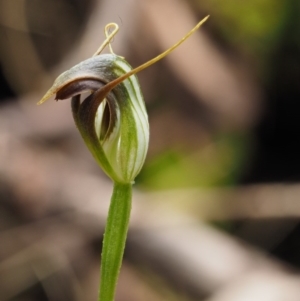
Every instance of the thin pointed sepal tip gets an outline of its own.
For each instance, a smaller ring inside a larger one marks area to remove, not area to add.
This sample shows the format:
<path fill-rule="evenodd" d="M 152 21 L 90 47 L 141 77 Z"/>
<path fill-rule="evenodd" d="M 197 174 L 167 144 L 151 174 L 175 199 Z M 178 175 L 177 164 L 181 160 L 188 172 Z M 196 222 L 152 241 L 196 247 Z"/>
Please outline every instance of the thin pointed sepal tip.
<path fill-rule="evenodd" d="M 208 15 L 202 19 L 202 20 L 196 25 L 200 27 L 201 25 L 207 21 L 210 17 L 210 15 Z"/>
<path fill-rule="evenodd" d="M 38 103 L 37 101 L 37 105 L 41 105 L 42 104 L 54 95 L 55 93 L 54 94 L 51 90 L 51 92 L 46 93 Z"/>
<path fill-rule="evenodd" d="M 44 103 L 47 99 L 42 98 L 41 100 L 37 102 L 37 105 L 40 105 Z"/>

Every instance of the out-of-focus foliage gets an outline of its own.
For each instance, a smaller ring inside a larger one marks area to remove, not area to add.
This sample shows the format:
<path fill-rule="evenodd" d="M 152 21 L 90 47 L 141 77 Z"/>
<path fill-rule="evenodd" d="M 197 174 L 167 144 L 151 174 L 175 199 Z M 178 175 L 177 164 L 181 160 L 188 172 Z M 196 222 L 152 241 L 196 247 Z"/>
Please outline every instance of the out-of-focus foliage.
<path fill-rule="evenodd" d="M 149 189 L 183 188 L 200 187 L 211 187 L 235 184 L 245 163 L 248 154 L 249 144 L 248 139 L 246 135 L 229 134 L 225 135 L 220 135 L 214 138 L 211 143 L 196 151 L 191 152 L 183 147 L 176 147 L 169 149 L 153 158 L 145 166 L 141 174 L 137 179 L 137 183 Z"/>
<path fill-rule="evenodd" d="M 213 15 L 215 27 L 217 25 L 219 34 L 232 46 L 237 47 L 254 55 L 262 55 L 264 59 L 277 44 L 282 35 L 282 31 L 288 19 L 291 6 L 293 6 L 292 1 L 278 0 L 266 0 L 262 1 L 258 0 L 247 1 L 229 0 L 225 2 L 220 0 L 211 0 L 207 1 L 194 1 L 198 8 L 207 10 Z"/>

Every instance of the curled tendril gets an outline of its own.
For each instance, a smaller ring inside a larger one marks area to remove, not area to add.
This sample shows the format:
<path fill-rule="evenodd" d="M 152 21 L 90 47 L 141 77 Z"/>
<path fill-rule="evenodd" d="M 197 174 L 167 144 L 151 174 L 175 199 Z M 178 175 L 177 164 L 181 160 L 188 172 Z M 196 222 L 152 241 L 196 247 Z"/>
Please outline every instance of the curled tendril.
<path fill-rule="evenodd" d="M 114 54 L 114 52 L 112 49 L 111 42 L 112 40 L 119 30 L 119 28 L 118 24 L 114 23 L 110 23 L 106 25 L 104 31 L 106 38 L 99 48 L 98 49 L 94 54 L 93 56 L 96 56 L 100 54 L 107 45 L 109 46 L 109 51 L 110 49 L 111 54 Z M 112 32 L 110 33 L 109 34 L 109 29 L 112 29 L 110 28 L 114 28 Z"/>

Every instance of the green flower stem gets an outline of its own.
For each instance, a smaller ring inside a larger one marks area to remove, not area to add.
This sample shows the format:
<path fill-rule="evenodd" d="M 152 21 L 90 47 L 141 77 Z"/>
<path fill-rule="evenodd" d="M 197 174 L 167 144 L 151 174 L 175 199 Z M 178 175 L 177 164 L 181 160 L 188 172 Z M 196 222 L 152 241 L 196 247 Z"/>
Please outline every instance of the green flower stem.
<path fill-rule="evenodd" d="M 121 266 L 124 251 L 128 228 L 131 208 L 132 192 L 132 184 L 114 183 L 114 187 L 112 196 L 104 235 L 101 259 L 100 282 L 100 289 L 98 301 L 113 301 L 118 277 Z"/>

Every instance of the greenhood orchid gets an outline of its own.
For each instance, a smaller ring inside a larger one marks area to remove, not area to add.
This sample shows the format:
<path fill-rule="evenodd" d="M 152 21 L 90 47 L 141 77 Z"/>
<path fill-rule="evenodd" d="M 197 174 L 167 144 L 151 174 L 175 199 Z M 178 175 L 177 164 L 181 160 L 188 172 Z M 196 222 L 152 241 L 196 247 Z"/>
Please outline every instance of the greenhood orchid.
<path fill-rule="evenodd" d="M 174 50 L 196 31 L 208 18 L 207 16 L 195 26 L 189 33 L 173 46 L 153 59 L 134 69 L 130 66 L 124 58 L 113 53 L 110 42 L 118 30 L 118 26 L 113 23 L 108 24 L 105 29 L 106 39 L 97 51 L 94 56 L 80 63 L 61 74 L 38 104 L 42 103 L 53 96 L 58 100 L 72 98 L 71 103 L 74 120 L 78 129 L 88 148 L 99 165 L 114 182 L 114 188 L 107 220 L 103 242 L 101 262 L 101 276 L 99 301 L 113 301 L 118 276 L 122 261 L 125 246 L 131 207 L 132 185 L 143 165 L 146 157 L 149 141 L 149 124 L 141 89 L 135 74 L 158 61 Z M 107 45 L 110 49 L 110 54 L 99 54 Z M 114 26 L 113 32 L 109 35 L 108 30 Z M 87 96 L 84 100 L 80 100 L 83 95 Z"/>
<path fill-rule="evenodd" d="M 123 183 L 131 183 L 139 172 L 143 165 L 147 152 L 149 140 L 149 128 L 148 119 L 142 94 L 136 75 L 132 75 L 116 86 L 112 91 L 103 93 L 103 88 L 106 84 L 115 80 L 132 70 L 131 66 L 121 57 L 114 54 L 103 54 L 88 59 L 71 68 L 59 76 L 41 101 L 43 101 L 55 94 L 57 99 L 63 99 L 72 98 L 72 109 L 74 120 L 86 144 L 93 155 L 97 162 L 112 180 Z M 81 93 L 90 92 L 90 94 L 81 103 Z"/>

